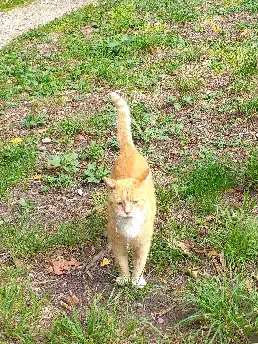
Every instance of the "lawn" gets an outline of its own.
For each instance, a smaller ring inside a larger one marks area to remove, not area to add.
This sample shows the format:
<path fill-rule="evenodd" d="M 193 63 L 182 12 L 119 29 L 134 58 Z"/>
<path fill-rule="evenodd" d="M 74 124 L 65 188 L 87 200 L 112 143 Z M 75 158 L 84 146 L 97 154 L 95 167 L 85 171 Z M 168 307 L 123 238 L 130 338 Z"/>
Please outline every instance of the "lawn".
<path fill-rule="evenodd" d="M 32 2 L 34 0 L 2 0 L 0 4 L 0 11 L 6 12 L 9 11 L 14 8 L 19 6 L 23 6 L 28 4 Z"/>
<path fill-rule="evenodd" d="M 257 145 L 258 111 L 258 4 L 256 0 L 195 0 L 157 1 L 102 0 L 24 35 L 0 51 L 0 329 L 0 343 L 53 344 L 110 343 L 243 344 L 258 342 L 258 192 L 258 149 Z M 116 136 L 116 112 L 108 94 L 115 90 L 127 99 L 131 109 L 133 137 L 136 145 L 152 166 L 158 203 L 158 212 L 152 246 L 146 268 L 147 286 L 140 290 L 129 286 L 122 288 L 115 285 L 117 270 L 105 235 L 106 213 L 106 190 L 102 180 L 107 175 L 118 152 Z"/>

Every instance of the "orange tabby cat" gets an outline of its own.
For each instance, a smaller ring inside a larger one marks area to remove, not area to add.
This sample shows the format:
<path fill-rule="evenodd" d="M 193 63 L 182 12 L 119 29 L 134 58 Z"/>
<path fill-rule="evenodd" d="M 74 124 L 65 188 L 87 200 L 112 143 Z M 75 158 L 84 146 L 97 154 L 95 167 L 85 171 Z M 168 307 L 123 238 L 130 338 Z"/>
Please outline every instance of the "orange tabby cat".
<path fill-rule="evenodd" d="M 112 169 L 110 178 L 104 180 L 108 188 L 108 238 L 114 253 L 116 261 L 121 271 L 121 276 L 116 280 L 120 284 L 124 284 L 130 280 L 130 275 L 128 263 L 128 246 L 132 247 L 133 253 L 134 267 L 132 275 L 132 283 L 139 287 L 143 287 L 146 283 L 143 273 L 151 243 L 153 233 L 154 221 L 156 210 L 156 203 L 153 183 L 150 169 L 146 160 L 137 150 L 134 146 L 131 133 L 130 118 L 130 112 L 126 101 L 117 94 L 112 91 L 111 96 L 118 110 L 117 134 L 120 150 L 120 154 L 116 160 Z"/>

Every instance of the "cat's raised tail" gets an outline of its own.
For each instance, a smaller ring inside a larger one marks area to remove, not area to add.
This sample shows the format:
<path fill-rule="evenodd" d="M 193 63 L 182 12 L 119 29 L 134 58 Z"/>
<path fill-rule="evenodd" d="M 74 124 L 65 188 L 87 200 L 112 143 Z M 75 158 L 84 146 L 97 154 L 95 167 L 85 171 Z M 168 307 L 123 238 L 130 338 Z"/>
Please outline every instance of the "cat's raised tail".
<path fill-rule="evenodd" d="M 134 146 L 132 138 L 131 129 L 131 124 L 130 111 L 127 102 L 115 92 L 111 92 L 111 98 L 113 101 L 118 111 L 117 128 L 117 137 L 120 149 L 121 150 L 129 146 Z"/>

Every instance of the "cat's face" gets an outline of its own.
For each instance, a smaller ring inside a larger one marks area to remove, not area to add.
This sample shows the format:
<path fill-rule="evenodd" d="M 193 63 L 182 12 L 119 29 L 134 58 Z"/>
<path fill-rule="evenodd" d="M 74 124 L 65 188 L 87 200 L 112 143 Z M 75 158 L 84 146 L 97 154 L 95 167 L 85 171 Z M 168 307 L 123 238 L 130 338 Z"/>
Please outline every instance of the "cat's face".
<path fill-rule="evenodd" d="M 132 178 L 120 180 L 109 183 L 110 195 L 109 199 L 114 210 L 116 214 L 116 216 L 125 218 L 136 217 L 143 213 L 146 205 L 146 194 L 143 183 L 141 183 Z"/>

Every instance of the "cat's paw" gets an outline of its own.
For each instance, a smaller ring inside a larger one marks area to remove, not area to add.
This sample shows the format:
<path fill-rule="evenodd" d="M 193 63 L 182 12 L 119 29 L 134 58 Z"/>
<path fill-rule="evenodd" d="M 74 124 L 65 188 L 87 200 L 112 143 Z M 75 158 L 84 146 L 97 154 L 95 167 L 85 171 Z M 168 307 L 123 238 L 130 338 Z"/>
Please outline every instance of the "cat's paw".
<path fill-rule="evenodd" d="M 130 279 L 126 277 L 122 277 L 120 276 L 116 278 L 116 281 L 117 285 L 122 286 L 123 286 L 129 283 L 130 281 Z"/>
<path fill-rule="evenodd" d="M 138 288 L 143 288 L 147 283 L 143 276 L 141 276 L 137 279 L 133 279 L 132 282 L 133 286 L 137 287 Z"/>

